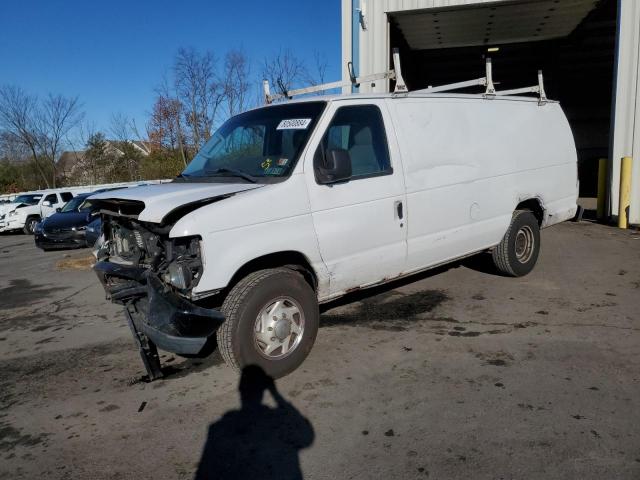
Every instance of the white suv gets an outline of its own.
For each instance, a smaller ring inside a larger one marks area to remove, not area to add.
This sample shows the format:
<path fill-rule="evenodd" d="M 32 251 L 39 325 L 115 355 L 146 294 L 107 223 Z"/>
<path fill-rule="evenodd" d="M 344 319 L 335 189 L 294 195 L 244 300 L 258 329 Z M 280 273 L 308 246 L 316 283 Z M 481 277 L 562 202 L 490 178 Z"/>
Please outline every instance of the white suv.
<path fill-rule="evenodd" d="M 73 198 L 73 194 L 68 191 L 42 191 L 22 194 L 17 197 L 11 202 L 2 206 L 2 210 L 0 210 L 0 232 L 21 230 L 26 234 L 33 234 L 36 224 L 48 216 L 52 214 Z"/>
<path fill-rule="evenodd" d="M 526 275 L 534 266 L 540 249 L 540 229 L 571 218 L 576 211 L 577 183 L 576 151 L 570 127 L 558 103 L 522 97 L 490 98 L 479 95 L 446 95 L 411 93 L 402 95 L 360 95 L 312 98 L 254 109 L 229 119 L 211 138 L 178 178 L 169 183 L 95 195 L 103 215 L 104 236 L 95 269 L 111 300 L 123 304 L 151 378 L 161 375 L 156 347 L 181 354 L 197 354 L 207 349 L 217 331 L 217 345 L 228 364 L 238 369 L 255 363 L 276 378 L 301 365 L 314 343 L 319 323 L 319 304 L 356 290 L 383 283 L 482 251 L 492 251 L 497 270 L 508 276 Z"/>

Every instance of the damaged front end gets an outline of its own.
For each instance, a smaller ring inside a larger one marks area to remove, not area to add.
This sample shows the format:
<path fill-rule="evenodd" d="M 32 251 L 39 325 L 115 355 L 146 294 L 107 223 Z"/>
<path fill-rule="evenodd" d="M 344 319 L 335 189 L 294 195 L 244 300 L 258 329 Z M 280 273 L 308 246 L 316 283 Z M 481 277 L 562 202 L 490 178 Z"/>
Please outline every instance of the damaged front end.
<path fill-rule="evenodd" d="M 116 216 L 103 213 L 103 239 L 96 252 L 97 262 L 94 268 L 110 300 L 124 306 L 126 316 L 140 350 L 143 361 L 152 380 L 162 376 L 156 347 L 179 354 L 196 355 L 202 351 L 210 337 L 225 319 L 219 311 L 202 307 L 194 303 L 191 292 L 201 278 L 203 269 L 199 237 L 168 238 L 171 226 L 141 222 L 133 216 Z"/>

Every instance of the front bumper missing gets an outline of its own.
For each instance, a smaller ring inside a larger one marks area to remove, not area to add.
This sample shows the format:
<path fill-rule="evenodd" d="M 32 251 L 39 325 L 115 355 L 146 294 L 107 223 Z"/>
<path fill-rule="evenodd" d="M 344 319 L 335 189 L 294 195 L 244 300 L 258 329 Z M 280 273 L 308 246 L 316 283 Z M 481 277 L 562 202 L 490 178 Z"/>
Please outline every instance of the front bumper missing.
<path fill-rule="evenodd" d="M 93 267 L 107 293 L 107 298 L 125 306 L 125 314 L 140 349 L 144 364 L 152 380 L 161 376 L 156 347 L 173 353 L 195 355 L 201 352 L 208 340 L 224 321 L 224 317 L 220 311 L 200 307 L 179 296 L 165 286 L 156 275 L 149 270 L 138 267 L 120 265 L 109 262 L 100 261 Z"/>
<path fill-rule="evenodd" d="M 143 322 L 142 327 L 145 334 L 161 349 L 181 354 L 197 354 L 201 351 L 209 337 L 217 330 L 224 320 L 224 316 L 219 311 L 202 308 L 171 292 L 164 291 L 164 286 L 155 275 L 148 275 L 147 279 L 148 311 L 148 323 Z"/>

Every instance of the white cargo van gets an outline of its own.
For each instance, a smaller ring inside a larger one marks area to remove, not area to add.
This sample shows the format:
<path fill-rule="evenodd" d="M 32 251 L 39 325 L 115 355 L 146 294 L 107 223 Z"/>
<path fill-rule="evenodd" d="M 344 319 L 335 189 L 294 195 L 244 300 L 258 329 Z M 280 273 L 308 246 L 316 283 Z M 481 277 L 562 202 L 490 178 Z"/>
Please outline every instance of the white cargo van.
<path fill-rule="evenodd" d="M 151 376 L 160 375 L 156 347 L 181 354 L 199 354 L 217 331 L 217 344 L 228 364 L 236 368 L 258 363 L 271 376 L 282 376 L 301 364 L 314 344 L 319 322 L 318 304 L 360 289 L 416 273 L 479 252 L 492 251 L 496 268 L 506 276 L 523 276 L 533 269 L 540 250 L 540 229 L 574 217 L 578 190 L 576 152 L 569 124 L 558 103 L 531 98 L 454 94 L 417 93 L 398 95 L 352 95 L 294 100 L 249 111 L 227 120 L 174 182 L 94 195 L 102 204 L 104 235 L 95 269 L 111 300 L 123 304 Z"/>

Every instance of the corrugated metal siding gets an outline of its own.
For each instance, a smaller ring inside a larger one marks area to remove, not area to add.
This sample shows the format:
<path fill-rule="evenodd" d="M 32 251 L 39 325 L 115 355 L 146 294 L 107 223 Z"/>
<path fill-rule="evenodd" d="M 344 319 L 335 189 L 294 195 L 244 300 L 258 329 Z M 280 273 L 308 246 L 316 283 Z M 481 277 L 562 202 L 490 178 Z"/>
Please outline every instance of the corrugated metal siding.
<path fill-rule="evenodd" d="M 534 2 L 503 4 L 480 5 L 461 9 L 457 8 L 433 9 L 424 11 L 396 12 L 390 13 L 392 21 L 396 24 L 411 48 L 421 50 L 515 43 L 553 39 L 568 36 L 595 6 L 596 0 L 564 0 L 560 3 L 550 0 L 539 0 Z"/>
<path fill-rule="evenodd" d="M 640 64 L 640 3 L 635 0 L 622 0 L 619 12 L 619 30 L 615 97 L 614 132 L 612 154 L 613 161 L 611 170 L 611 212 L 617 214 L 618 208 L 619 194 L 620 159 L 624 156 L 633 156 L 631 203 L 629 219 L 632 224 L 640 224 L 640 76 L 638 72 Z"/>

